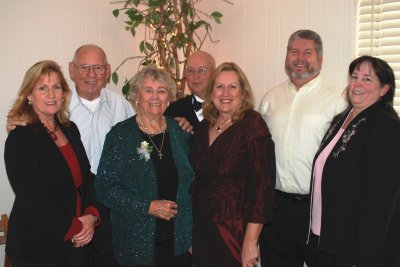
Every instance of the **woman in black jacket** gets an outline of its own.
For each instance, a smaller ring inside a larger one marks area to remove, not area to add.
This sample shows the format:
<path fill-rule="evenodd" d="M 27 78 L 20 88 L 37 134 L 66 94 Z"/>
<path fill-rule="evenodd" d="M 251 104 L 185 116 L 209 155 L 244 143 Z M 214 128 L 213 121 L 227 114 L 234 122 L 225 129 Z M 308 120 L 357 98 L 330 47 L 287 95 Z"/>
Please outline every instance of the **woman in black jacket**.
<path fill-rule="evenodd" d="M 87 245 L 93 237 L 95 224 L 99 222 L 98 212 L 94 205 L 93 175 L 90 171 L 90 166 L 80 139 L 80 134 L 75 124 L 69 121 L 68 111 L 68 102 L 70 94 L 70 90 L 58 64 L 52 61 L 41 61 L 32 66 L 26 73 L 17 98 L 9 113 L 9 117 L 23 117 L 27 122 L 27 127 L 18 127 L 10 133 L 6 141 L 4 154 L 7 174 L 15 195 L 15 200 L 10 216 L 6 251 L 10 256 L 13 267 L 32 267 L 36 266 L 69 267 L 88 266 Z"/>
<path fill-rule="evenodd" d="M 393 101 L 395 86 L 394 72 L 385 61 L 374 57 L 362 56 L 351 63 L 349 69 L 349 83 L 347 89 L 349 104 L 348 108 L 334 120 L 323 140 L 314 160 L 313 169 L 310 233 L 311 243 L 316 247 L 316 266 L 360 267 L 373 266 L 399 266 L 399 262 L 395 263 L 400 251 L 400 246 L 389 238 L 398 231 L 399 221 L 400 166 L 399 162 L 400 140 L 400 120 L 393 108 Z M 396 221 L 398 227 L 393 227 Z"/>

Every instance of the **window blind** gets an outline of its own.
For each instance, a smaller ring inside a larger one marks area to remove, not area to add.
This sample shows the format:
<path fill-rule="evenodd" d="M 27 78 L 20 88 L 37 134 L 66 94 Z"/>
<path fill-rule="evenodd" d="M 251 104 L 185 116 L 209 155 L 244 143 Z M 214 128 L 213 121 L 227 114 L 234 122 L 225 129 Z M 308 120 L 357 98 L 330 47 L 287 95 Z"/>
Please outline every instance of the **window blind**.
<path fill-rule="evenodd" d="M 400 116 L 400 1 L 388 0 L 357 0 L 357 7 L 356 48 L 356 56 L 369 55 L 378 57 L 388 62 L 395 72 L 396 88 L 394 102 L 394 108 Z"/>

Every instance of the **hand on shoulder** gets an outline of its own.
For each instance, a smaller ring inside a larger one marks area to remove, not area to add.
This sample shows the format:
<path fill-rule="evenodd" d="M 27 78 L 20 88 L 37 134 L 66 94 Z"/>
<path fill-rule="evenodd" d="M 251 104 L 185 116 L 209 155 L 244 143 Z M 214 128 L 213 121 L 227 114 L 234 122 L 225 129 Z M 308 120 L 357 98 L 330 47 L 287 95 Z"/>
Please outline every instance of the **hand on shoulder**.
<path fill-rule="evenodd" d="M 7 117 L 7 119 L 6 130 L 8 134 L 18 126 L 26 126 L 26 118 L 22 116 L 18 116 L 18 117 L 11 118 L 13 117 Z"/>

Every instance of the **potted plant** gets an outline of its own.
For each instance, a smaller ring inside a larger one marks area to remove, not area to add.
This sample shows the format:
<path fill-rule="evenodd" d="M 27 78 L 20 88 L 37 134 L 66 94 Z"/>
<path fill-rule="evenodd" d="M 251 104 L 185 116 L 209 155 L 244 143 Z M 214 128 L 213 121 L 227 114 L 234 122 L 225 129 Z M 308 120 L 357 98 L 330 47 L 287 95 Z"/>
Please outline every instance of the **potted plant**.
<path fill-rule="evenodd" d="M 125 22 L 125 29 L 130 32 L 134 38 L 140 25 L 144 26 L 144 38 L 139 45 L 141 56 L 129 57 L 123 60 L 121 64 L 116 68 L 111 77 L 114 84 L 118 83 L 119 78 L 117 73 L 127 60 L 140 59 L 140 65 L 155 64 L 167 71 L 175 81 L 177 86 L 177 98 L 182 97 L 184 94 L 186 80 L 183 71 L 186 66 L 186 59 L 194 52 L 200 49 L 207 36 L 213 42 L 210 34 L 211 28 L 209 20 L 213 20 L 217 23 L 221 23 L 222 14 L 217 11 L 208 14 L 196 8 L 196 5 L 202 0 L 124 0 L 111 2 L 122 6 L 113 10 L 114 17 L 118 17 L 122 11 L 128 19 Z M 123 94 L 128 98 L 129 94 L 129 84 L 131 79 L 126 78 L 122 90 Z M 203 30 L 201 36 L 198 30 L 202 28 Z M 221 0 L 227 3 L 234 4 L 227 0 Z"/>

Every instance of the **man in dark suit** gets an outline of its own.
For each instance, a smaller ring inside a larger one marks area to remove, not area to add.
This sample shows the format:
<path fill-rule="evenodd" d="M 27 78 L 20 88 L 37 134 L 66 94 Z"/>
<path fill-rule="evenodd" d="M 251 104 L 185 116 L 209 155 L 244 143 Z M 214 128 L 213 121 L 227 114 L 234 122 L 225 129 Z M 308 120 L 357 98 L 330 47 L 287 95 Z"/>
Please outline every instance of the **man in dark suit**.
<path fill-rule="evenodd" d="M 189 57 L 185 71 L 186 79 L 189 89 L 191 90 L 192 94 L 178 100 L 170 104 L 165 113 L 168 117 L 179 118 L 184 117 L 195 129 L 199 122 L 203 120 L 202 109 L 202 103 L 205 97 L 208 82 L 216 67 L 215 64 L 215 59 L 209 54 L 203 51 L 197 51 Z"/>

